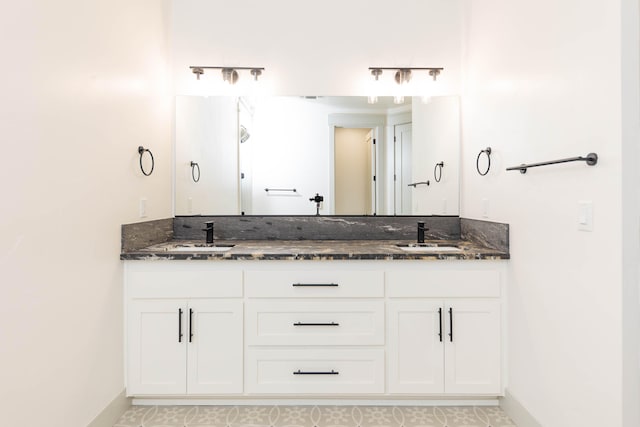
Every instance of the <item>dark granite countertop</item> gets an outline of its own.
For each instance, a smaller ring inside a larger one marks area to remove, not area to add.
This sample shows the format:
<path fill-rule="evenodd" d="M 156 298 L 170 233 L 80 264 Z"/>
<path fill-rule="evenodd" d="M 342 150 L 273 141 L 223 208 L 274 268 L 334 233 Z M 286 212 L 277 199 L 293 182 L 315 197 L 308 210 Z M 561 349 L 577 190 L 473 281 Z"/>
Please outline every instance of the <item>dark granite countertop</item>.
<path fill-rule="evenodd" d="M 458 251 L 432 249 L 428 252 L 406 252 L 395 245 L 411 245 L 416 241 L 402 240 L 243 240 L 216 241 L 216 246 L 234 245 L 231 249 L 221 252 L 208 252 L 188 249 L 191 245 L 205 246 L 203 241 L 187 240 L 171 240 L 171 241 L 133 250 L 123 251 L 119 258 L 123 260 L 290 260 L 457 260 L 496 260 L 509 259 L 509 253 L 486 247 L 470 241 L 456 240 L 428 240 L 426 244 L 439 246 L 458 247 Z M 175 249 L 182 246 L 180 250 Z"/>

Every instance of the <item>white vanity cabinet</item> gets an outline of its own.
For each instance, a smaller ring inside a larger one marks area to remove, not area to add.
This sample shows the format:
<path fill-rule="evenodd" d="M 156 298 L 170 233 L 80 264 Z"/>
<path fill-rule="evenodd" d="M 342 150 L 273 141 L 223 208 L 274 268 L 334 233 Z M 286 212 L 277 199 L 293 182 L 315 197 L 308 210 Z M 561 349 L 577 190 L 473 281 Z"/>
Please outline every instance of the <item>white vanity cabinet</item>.
<path fill-rule="evenodd" d="M 494 397 L 503 394 L 502 364 L 504 349 L 503 337 L 504 261 L 421 261 L 399 260 L 371 261 L 280 261 L 205 260 L 126 261 L 125 276 L 127 394 L 138 397 L 278 398 L 333 397 L 382 399 L 386 397 L 400 399 L 462 397 Z"/>
<path fill-rule="evenodd" d="M 177 264 L 177 271 L 172 271 L 170 263 L 134 263 L 127 266 L 126 282 L 127 292 L 126 310 L 127 362 L 127 394 L 132 395 L 202 395 L 242 393 L 243 317 L 242 284 L 242 273 L 238 271 L 181 271 Z"/>
<path fill-rule="evenodd" d="M 387 276 L 389 343 L 388 347 L 389 379 L 388 391 L 394 394 L 494 395 L 501 395 L 501 362 L 502 358 L 501 327 L 501 292 L 500 271 L 433 271 L 415 275 L 405 271 L 388 272 Z"/>
<path fill-rule="evenodd" d="M 307 270 L 245 271 L 246 307 L 246 332 L 247 350 L 245 368 L 246 391 L 251 394 L 318 395 L 354 395 L 381 394 L 385 391 L 384 345 L 385 341 L 384 271 L 356 271 L 311 268 Z M 326 268 L 332 263 L 322 263 Z"/>

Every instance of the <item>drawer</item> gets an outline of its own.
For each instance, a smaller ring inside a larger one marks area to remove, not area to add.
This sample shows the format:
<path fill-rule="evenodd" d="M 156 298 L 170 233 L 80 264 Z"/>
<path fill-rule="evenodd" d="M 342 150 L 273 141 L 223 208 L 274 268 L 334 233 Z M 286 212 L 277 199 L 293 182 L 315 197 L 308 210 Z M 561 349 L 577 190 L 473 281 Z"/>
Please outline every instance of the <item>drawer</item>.
<path fill-rule="evenodd" d="M 242 271 L 209 271 L 196 269 L 192 271 L 185 269 L 174 271 L 161 268 L 157 269 L 149 269 L 145 271 L 128 271 L 125 277 L 129 298 L 219 298 L 242 297 L 243 293 L 242 286 Z"/>
<path fill-rule="evenodd" d="M 417 271 L 406 271 L 387 271 L 386 276 L 386 292 L 389 297 L 402 297 L 406 298 L 421 297 L 440 297 L 444 298 L 459 297 L 467 298 L 476 297 L 500 297 L 500 270 L 471 270 L 467 271 L 451 270 Z"/>
<path fill-rule="evenodd" d="M 288 300 L 280 301 L 250 300 L 246 306 L 246 339 L 248 345 L 383 345 L 385 340 L 384 327 L 384 301 L 354 301 L 334 300 L 300 301 Z"/>
<path fill-rule="evenodd" d="M 315 298 L 320 297 L 331 298 L 354 297 L 384 297 L 384 273 L 380 271 L 336 271 L 318 270 L 316 271 L 245 271 L 245 289 L 248 297 L 261 298 Z"/>
<path fill-rule="evenodd" d="M 251 394 L 267 394 L 271 393 L 288 394 L 373 394 L 384 393 L 384 349 L 339 350 L 329 349 L 307 350 L 249 350 L 247 355 L 245 375 L 247 392 Z"/>

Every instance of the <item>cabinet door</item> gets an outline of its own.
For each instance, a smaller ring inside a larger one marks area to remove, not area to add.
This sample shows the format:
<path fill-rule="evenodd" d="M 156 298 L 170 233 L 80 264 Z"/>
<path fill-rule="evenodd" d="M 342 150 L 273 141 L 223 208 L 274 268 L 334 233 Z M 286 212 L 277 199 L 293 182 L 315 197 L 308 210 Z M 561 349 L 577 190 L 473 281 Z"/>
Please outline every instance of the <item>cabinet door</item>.
<path fill-rule="evenodd" d="M 128 348 L 127 385 L 127 394 L 132 395 L 153 395 L 184 394 L 186 390 L 186 338 L 185 332 L 186 306 L 185 301 L 175 300 L 134 300 L 129 303 L 127 326 Z"/>
<path fill-rule="evenodd" d="M 444 351 L 443 347 L 444 333 L 444 315 L 442 311 L 443 303 L 437 300 L 414 300 L 410 301 L 388 301 L 389 373 L 389 380 L 388 393 L 422 394 L 442 393 L 444 389 Z"/>
<path fill-rule="evenodd" d="M 500 394 L 501 339 L 500 302 L 493 300 L 450 300 L 445 306 L 446 310 L 445 361 L 445 392 L 449 394 Z"/>
<path fill-rule="evenodd" d="M 243 339 L 242 320 L 243 316 L 242 301 L 238 300 L 204 300 L 190 300 L 188 310 L 186 314 L 187 330 L 185 337 L 188 343 L 188 361 L 187 365 L 188 385 L 188 394 L 204 394 L 243 393 Z"/>

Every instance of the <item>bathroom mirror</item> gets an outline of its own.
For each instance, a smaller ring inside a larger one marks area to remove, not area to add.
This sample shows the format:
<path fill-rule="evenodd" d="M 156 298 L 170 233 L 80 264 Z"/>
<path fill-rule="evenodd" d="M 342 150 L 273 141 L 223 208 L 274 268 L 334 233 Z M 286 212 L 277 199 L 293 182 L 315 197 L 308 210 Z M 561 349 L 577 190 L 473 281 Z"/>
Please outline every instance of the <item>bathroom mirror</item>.
<path fill-rule="evenodd" d="M 460 147 L 459 98 L 454 96 L 434 97 L 425 102 L 419 97 L 406 97 L 403 104 L 395 104 L 392 97 L 378 97 L 376 104 L 369 104 L 367 97 L 258 97 L 252 98 L 177 96 L 176 101 L 175 166 L 175 215 L 182 215 L 369 215 L 459 215 L 459 167 Z"/>

